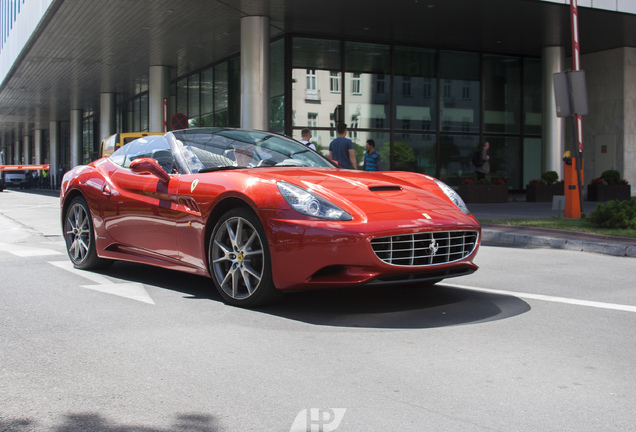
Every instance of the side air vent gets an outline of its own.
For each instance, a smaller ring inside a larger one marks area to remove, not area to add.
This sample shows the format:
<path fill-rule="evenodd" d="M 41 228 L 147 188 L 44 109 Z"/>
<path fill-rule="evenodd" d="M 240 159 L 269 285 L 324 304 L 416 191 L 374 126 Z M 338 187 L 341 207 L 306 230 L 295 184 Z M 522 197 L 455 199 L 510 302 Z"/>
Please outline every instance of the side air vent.
<path fill-rule="evenodd" d="M 402 191 L 402 187 L 398 186 L 370 186 L 369 189 L 370 191 L 375 192 L 398 191 Z"/>

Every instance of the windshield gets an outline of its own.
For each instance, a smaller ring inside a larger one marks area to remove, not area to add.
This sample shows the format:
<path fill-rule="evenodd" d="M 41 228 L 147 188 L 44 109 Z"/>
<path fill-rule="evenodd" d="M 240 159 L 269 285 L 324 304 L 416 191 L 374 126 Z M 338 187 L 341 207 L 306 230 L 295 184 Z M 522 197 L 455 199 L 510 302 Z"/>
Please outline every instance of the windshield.
<path fill-rule="evenodd" d="M 302 144 L 280 135 L 259 131 L 205 128 L 197 128 L 171 132 L 166 135 L 169 140 L 174 139 L 176 147 L 180 149 L 184 160 L 192 173 L 205 172 L 228 169 L 243 168 L 295 166 L 316 167 L 336 167 L 329 160 Z"/>

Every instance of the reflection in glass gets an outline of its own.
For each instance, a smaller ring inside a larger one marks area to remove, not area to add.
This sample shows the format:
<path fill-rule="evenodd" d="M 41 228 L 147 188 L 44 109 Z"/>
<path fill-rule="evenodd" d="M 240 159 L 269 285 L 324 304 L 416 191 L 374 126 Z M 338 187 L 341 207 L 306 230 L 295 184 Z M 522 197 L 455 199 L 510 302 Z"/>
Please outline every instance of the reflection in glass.
<path fill-rule="evenodd" d="M 213 76 L 213 68 L 209 68 L 202 71 L 200 75 L 201 107 L 201 114 L 204 115 L 210 114 L 214 112 L 213 85 L 214 81 Z"/>
<path fill-rule="evenodd" d="M 474 168 L 471 161 L 472 154 L 479 149 L 479 141 L 478 136 L 472 135 L 442 135 L 440 141 L 440 157 L 440 179 L 451 186 L 459 186 L 464 178 L 476 179 L 476 176 L 473 171 Z"/>
<path fill-rule="evenodd" d="M 228 122 L 228 96 L 229 84 L 228 73 L 229 65 L 227 61 L 214 67 L 214 118 L 213 125 L 220 127 L 227 126 Z"/>
<path fill-rule="evenodd" d="M 541 178 L 542 146 L 542 140 L 539 138 L 525 138 L 523 142 L 523 174 L 521 187 L 525 188 L 528 183 L 533 179 L 537 179 Z"/>
<path fill-rule="evenodd" d="M 524 87 L 523 91 L 524 109 L 524 133 L 541 135 L 542 131 L 542 80 L 541 61 L 534 59 L 524 59 Z"/>
<path fill-rule="evenodd" d="M 149 131 L 149 97 L 147 92 L 140 96 L 140 125 L 138 131 L 146 132 Z"/>
<path fill-rule="evenodd" d="M 390 115 L 390 95 L 387 91 L 386 83 L 390 81 L 390 48 L 386 45 L 363 43 L 346 43 L 346 58 L 344 82 L 345 86 L 345 120 L 350 130 L 350 138 L 355 142 L 364 146 L 366 142 L 357 129 L 382 128 L 388 128 Z"/>
<path fill-rule="evenodd" d="M 285 57 L 284 52 L 284 39 L 281 39 L 270 44 L 270 50 L 270 130 L 279 133 L 283 133 L 285 128 L 284 83 L 284 61 Z"/>
<path fill-rule="evenodd" d="M 516 57 L 484 55 L 484 128 L 486 132 L 505 133 L 519 133 L 521 126 L 520 116 L 521 112 L 521 59 Z"/>
<path fill-rule="evenodd" d="M 394 77 L 396 110 L 395 117 L 395 125 L 396 129 L 415 130 L 436 130 L 436 68 L 435 51 L 408 47 L 395 47 L 395 79 Z"/>
<path fill-rule="evenodd" d="M 503 178 L 507 181 L 509 189 L 521 189 L 523 180 L 522 163 L 521 159 L 522 155 L 521 142 L 520 137 L 493 137 L 488 139 L 490 146 L 489 150 L 491 171 L 489 175 L 490 178 L 499 177 Z"/>
<path fill-rule="evenodd" d="M 403 134 L 397 133 L 393 145 L 394 160 L 393 169 L 396 170 L 416 172 L 432 175 L 435 175 L 436 167 L 436 154 L 435 135 L 413 134 Z M 388 166 L 388 159 L 383 164 Z"/>
<path fill-rule="evenodd" d="M 342 103 L 342 95 L 340 91 L 340 43 L 336 41 L 317 40 L 302 38 L 293 38 L 292 100 L 293 110 L 292 125 L 294 129 L 293 134 L 296 139 L 300 140 L 300 128 L 309 127 L 312 131 L 312 141 L 317 147 L 328 151 L 329 144 L 334 137 L 335 125 L 333 114 L 335 108 Z M 329 132 L 328 128 L 334 128 Z"/>
<path fill-rule="evenodd" d="M 199 120 L 198 118 L 200 114 L 199 99 L 199 85 L 200 81 L 199 74 L 195 73 L 188 78 L 188 117 L 190 126 L 197 125 Z"/>
<path fill-rule="evenodd" d="M 442 95 L 440 99 L 440 118 L 442 131 L 459 132 L 480 132 L 480 81 L 479 54 L 443 51 L 440 54 L 440 70 L 442 82 Z"/>
<path fill-rule="evenodd" d="M 177 81 L 177 113 L 182 113 L 187 115 L 188 111 L 187 99 L 188 93 L 188 82 L 187 77 Z"/>

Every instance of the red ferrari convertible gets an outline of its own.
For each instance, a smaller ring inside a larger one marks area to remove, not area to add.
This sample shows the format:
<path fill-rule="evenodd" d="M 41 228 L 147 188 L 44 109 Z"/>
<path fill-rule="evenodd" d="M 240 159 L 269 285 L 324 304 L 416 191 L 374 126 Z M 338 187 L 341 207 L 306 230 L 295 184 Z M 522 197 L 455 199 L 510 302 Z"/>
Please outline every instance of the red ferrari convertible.
<path fill-rule="evenodd" d="M 479 247 L 481 228 L 458 195 L 444 183 L 425 175 L 408 172 L 367 172 L 341 169 L 320 154 L 289 138 L 268 132 L 234 129 L 201 128 L 176 131 L 138 139 L 122 147 L 110 156 L 73 169 L 64 175 L 61 191 L 62 226 L 68 254 L 75 267 L 86 270 L 103 267 L 115 260 L 131 261 L 210 277 L 224 300 L 231 305 L 252 307 L 273 301 L 283 291 L 333 287 L 360 287 L 371 284 L 398 284 L 412 282 L 429 285 L 447 278 L 473 273 L 477 268 L 473 261 Z"/>

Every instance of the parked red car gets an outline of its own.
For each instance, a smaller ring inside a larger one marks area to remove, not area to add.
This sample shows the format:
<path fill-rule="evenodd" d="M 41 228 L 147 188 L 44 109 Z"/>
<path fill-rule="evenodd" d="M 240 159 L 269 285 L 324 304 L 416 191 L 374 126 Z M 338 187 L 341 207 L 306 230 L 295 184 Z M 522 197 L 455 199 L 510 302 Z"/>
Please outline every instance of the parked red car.
<path fill-rule="evenodd" d="M 62 226 L 69 257 L 76 267 L 83 269 L 102 267 L 118 259 L 209 276 L 227 303 L 250 308 L 270 302 L 286 290 L 392 284 L 411 282 L 429 285 L 446 278 L 473 273 L 477 268 L 473 261 L 479 247 L 481 228 L 458 195 L 444 183 L 425 175 L 408 172 L 368 172 L 341 169 L 320 154 L 289 138 L 268 132 L 238 129 L 201 128 L 177 131 L 138 139 L 120 148 L 109 157 L 73 169 L 64 175 L 61 190 Z"/>

